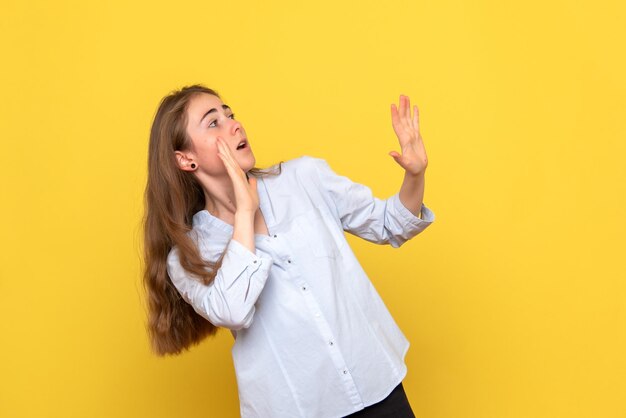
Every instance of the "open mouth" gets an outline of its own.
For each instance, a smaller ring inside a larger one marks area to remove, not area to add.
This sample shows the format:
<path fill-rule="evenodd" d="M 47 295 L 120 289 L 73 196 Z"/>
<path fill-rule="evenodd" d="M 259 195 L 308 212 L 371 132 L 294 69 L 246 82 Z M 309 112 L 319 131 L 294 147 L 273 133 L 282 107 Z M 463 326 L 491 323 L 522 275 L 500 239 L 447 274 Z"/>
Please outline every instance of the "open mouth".
<path fill-rule="evenodd" d="M 248 146 L 247 140 L 243 139 L 239 144 L 236 149 L 239 150 L 247 148 Z"/>

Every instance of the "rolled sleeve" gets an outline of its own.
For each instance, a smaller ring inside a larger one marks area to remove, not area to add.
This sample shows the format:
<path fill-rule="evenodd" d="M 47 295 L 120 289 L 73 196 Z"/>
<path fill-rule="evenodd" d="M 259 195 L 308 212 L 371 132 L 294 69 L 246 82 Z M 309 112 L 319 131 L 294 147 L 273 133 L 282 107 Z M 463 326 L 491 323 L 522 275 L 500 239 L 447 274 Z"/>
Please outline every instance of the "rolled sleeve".
<path fill-rule="evenodd" d="M 395 229 L 396 233 L 392 233 L 389 241 L 391 246 L 396 248 L 400 246 L 405 242 L 421 232 L 434 222 L 435 218 L 434 214 L 423 202 L 420 211 L 421 217 L 416 216 L 407 208 L 403 205 L 399 197 L 399 192 L 388 198 L 388 207 L 387 212 L 388 220 L 387 224 Z"/>
<path fill-rule="evenodd" d="M 249 327 L 252 322 L 255 310 L 255 304 L 263 289 L 269 274 L 272 263 L 272 258 L 257 250 L 253 252 L 235 240 L 231 239 L 226 247 L 222 263 L 212 283 L 206 285 L 195 279 L 181 267 L 178 255 L 178 249 L 173 249 L 168 256 L 168 273 L 172 282 L 186 302 L 190 304 L 198 314 L 217 326 L 236 330 Z"/>
<path fill-rule="evenodd" d="M 344 230 L 371 242 L 379 244 L 388 244 L 396 248 L 422 231 L 434 221 L 434 213 L 422 203 L 421 218 L 410 212 L 401 202 L 399 198 L 399 192 L 386 199 L 381 199 L 374 196 L 370 188 L 364 185 L 354 182 L 347 177 L 336 174 L 323 159 L 309 157 L 319 179 L 319 186 L 323 193 L 332 204 L 342 225 Z"/>

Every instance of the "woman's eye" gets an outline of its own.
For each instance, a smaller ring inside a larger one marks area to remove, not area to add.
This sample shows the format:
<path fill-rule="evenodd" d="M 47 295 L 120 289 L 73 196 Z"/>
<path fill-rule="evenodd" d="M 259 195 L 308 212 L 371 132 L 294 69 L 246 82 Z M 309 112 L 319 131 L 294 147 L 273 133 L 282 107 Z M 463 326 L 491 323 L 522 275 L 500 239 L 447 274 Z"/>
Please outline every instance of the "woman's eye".
<path fill-rule="evenodd" d="M 215 127 L 217 123 L 217 120 L 213 120 L 215 121 L 210 122 L 208 126 L 211 127 Z M 235 118 L 235 114 L 232 114 L 229 116 L 228 117 L 234 120 Z"/>

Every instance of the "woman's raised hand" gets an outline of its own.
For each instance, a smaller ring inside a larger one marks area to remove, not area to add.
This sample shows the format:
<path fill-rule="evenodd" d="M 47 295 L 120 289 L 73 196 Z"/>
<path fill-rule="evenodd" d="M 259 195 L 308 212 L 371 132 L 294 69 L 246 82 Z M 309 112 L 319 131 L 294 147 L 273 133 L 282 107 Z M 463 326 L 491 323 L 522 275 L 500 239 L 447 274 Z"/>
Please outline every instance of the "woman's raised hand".
<path fill-rule="evenodd" d="M 417 106 L 414 106 L 412 117 L 409 97 L 400 95 L 400 99 L 399 110 L 393 103 L 391 106 L 391 115 L 393 128 L 398 138 L 401 149 L 401 154 L 395 151 L 389 153 L 399 165 L 403 167 L 408 174 L 415 175 L 423 174 L 428 164 L 428 161 L 425 149 L 419 129 L 419 112 Z"/>
<path fill-rule="evenodd" d="M 252 214 L 256 213 L 259 205 L 259 200 L 257 190 L 257 178 L 250 176 L 248 181 L 246 174 L 235 160 L 230 149 L 223 139 L 219 137 L 217 139 L 218 155 L 223 162 L 231 179 L 235 194 L 237 212 L 248 212 Z"/>

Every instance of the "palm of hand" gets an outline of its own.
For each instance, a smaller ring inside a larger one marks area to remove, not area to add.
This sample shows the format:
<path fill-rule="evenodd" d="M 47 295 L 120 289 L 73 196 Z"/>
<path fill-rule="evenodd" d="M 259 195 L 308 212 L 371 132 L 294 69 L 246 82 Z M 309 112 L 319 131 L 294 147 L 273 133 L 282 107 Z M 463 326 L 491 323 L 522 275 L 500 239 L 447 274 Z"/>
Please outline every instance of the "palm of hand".
<path fill-rule="evenodd" d="M 413 109 L 413 116 L 411 116 L 410 102 L 408 96 L 401 95 L 400 98 L 399 110 L 393 103 L 391 106 L 391 112 L 393 129 L 398 138 L 401 150 L 401 154 L 395 151 L 389 153 L 394 159 L 408 174 L 415 175 L 423 174 L 428 164 L 428 161 L 425 148 L 419 129 L 419 112 L 416 105 Z"/>

